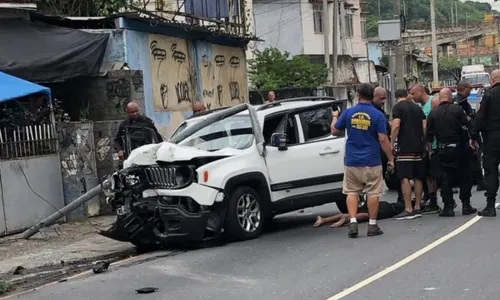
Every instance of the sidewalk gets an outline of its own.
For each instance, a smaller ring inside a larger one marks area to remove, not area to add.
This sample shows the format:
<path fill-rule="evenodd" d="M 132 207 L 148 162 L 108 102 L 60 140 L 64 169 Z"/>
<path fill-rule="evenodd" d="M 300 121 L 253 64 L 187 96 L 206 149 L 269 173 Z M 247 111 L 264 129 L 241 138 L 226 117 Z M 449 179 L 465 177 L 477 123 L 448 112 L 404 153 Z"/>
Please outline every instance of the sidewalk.
<path fill-rule="evenodd" d="M 99 229 L 107 229 L 117 216 L 102 216 L 89 219 L 89 221 L 56 225 L 51 228 L 46 228 L 27 240 L 22 239 L 20 235 L 9 236 L 0 238 L 0 279 L 8 281 L 15 280 L 18 275 L 14 275 L 14 269 L 21 267 L 25 270 L 19 275 L 47 272 L 65 268 L 71 265 L 75 266 L 92 263 L 97 260 L 131 256 L 137 251 L 132 244 L 119 242 L 109 239 L 98 234 Z"/>

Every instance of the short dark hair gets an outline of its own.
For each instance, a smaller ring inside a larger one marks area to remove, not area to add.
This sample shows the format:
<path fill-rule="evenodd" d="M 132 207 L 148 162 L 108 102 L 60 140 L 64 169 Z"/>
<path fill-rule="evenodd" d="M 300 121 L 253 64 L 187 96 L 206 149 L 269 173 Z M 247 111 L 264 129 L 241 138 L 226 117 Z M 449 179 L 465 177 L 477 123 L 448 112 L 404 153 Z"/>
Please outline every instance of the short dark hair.
<path fill-rule="evenodd" d="M 464 81 L 460 81 L 457 85 L 456 87 L 457 91 L 462 91 L 467 88 L 470 88 L 470 84 Z"/>
<path fill-rule="evenodd" d="M 374 96 L 374 88 L 371 84 L 367 83 L 362 83 L 357 87 L 356 91 L 359 96 L 359 98 L 364 100 L 368 100 L 372 101 Z"/>
<path fill-rule="evenodd" d="M 407 98 L 408 96 L 408 91 L 405 89 L 399 89 L 395 91 L 395 96 L 396 100 L 398 98 Z"/>
<path fill-rule="evenodd" d="M 431 95 L 431 93 L 430 89 L 426 86 L 424 86 L 425 93 L 428 95 Z"/>

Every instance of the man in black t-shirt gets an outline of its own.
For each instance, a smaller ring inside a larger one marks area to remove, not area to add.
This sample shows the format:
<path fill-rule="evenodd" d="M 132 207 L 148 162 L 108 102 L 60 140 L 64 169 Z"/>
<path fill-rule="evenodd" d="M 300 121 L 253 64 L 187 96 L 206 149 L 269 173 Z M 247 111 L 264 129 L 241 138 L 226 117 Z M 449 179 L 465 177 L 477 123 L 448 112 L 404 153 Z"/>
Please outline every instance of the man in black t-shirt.
<path fill-rule="evenodd" d="M 405 204 L 405 211 L 396 217 L 397 220 L 410 219 L 421 217 L 420 204 L 422 199 L 423 187 L 423 182 L 426 178 L 427 173 L 425 161 L 423 159 L 425 151 L 425 142 L 424 137 L 426 118 L 422 110 L 418 105 L 404 97 L 400 97 L 402 100 L 397 103 L 393 108 L 392 114 L 393 116 L 391 136 L 392 144 L 397 140 L 397 153 L 396 166 L 398 178 L 401 180 L 401 187 Z M 411 196 L 411 189 L 410 180 L 414 180 L 415 207 L 412 207 Z"/>

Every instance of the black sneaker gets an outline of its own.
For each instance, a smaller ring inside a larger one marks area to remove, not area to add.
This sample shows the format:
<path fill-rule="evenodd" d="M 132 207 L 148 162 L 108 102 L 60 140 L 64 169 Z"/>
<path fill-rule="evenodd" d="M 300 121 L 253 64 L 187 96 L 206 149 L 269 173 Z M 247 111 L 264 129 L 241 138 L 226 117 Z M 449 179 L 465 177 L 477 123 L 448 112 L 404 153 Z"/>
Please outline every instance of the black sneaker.
<path fill-rule="evenodd" d="M 462 215 L 470 215 L 475 214 L 477 213 L 477 209 L 471 206 L 470 203 L 467 203 L 462 205 Z"/>
<path fill-rule="evenodd" d="M 348 237 L 353 238 L 357 237 L 358 235 L 358 223 L 351 223 L 347 226 L 349 227 L 348 233 Z"/>
<path fill-rule="evenodd" d="M 421 215 L 417 215 L 412 211 L 413 212 L 409 212 L 405 210 L 405 211 L 393 218 L 396 220 L 410 220 L 421 217 Z"/>
<path fill-rule="evenodd" d="M 382 235 L 383 233 L 383 231 L 377 226 L 379 225 L 368 225 L 367 235 L 368 237 L 373 236 Z"/>
<path fill-rule="evenodd" d="M 453 217 L 455 216 L 454 209 L 448 206 L 448 208 L 445 204 L 445 206 L 441 212 L 439 214 L 440 217 Z"/>
<path fill-rule="evenodd" d="M 416 217 L 421 217 L 422 215 L 421 209 L 414 209 L 413 211 Z"/>
<path fill-rule="evenodd" d="M 424 207 L 422 211 L 422 215 L 427 215 L 440 213 L 441 212 L 441 208 L 437 205 L 428 205 Z"/>

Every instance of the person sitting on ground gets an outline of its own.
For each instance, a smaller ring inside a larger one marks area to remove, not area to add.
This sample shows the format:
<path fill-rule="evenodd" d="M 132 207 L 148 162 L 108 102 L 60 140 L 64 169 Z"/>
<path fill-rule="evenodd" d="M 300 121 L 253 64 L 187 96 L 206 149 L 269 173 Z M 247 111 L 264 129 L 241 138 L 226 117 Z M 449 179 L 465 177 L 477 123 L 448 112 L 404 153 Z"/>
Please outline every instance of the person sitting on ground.
<path fill-rule="evenodd" d="M 377 216 L 377 220 L 387 219 L 392 218 L 403 212 L 405 208 L 405 204 L 403 202 L 399 201 L 392 203 L 385 201 L 379 201 L 379 207 Z M 350 219 L 349 214 L 344 214 L 340 213 L 329 217 L 325 217 L 317 216 L 316 221 L 312 227 L 319 227 L 327 223 L 334 223 L 329 227 L 334 228 L 340 227 L 350 223 Z M 356 217 L 358 222 L 365 222 L 369 220 L 369 217 L 367 203 L 366 201 L 358 210 Z"/>

